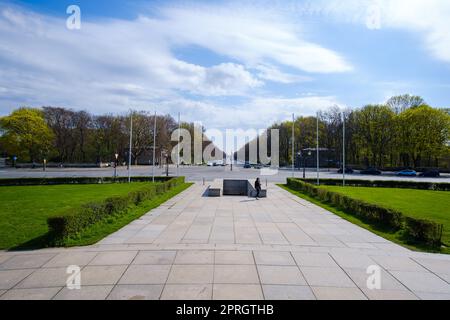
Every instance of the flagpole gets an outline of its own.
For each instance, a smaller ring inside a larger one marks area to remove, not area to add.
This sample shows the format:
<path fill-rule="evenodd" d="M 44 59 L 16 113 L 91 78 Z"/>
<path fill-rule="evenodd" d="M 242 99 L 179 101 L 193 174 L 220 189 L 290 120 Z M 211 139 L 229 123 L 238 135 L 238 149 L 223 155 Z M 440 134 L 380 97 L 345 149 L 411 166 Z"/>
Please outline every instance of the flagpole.
<path fill-rule="evenodd" d="M 343 186 L 345 186 L 345 178 L 346 164 L 345 160 L 346 162 L 345 155 L 346 157 L 345 150 L 345 114 L 343 110 L 342 114 L 343 124 L 343 151 L 342 149 L 343 155 Z"/>
<path fill-rule="evenodd" d="M 154 120 L 153 137 L 153 153 L 152 170 L 152 182 L 155 182 L 155 161 L 156 143 L 156 112 L 155 110 L 154 116 Z"/>
<path fill-rule="evenodd" d="M 296 176 L 295 175 L 295 145 L 294 147 L 295 141 L 295 116 L 293 112 L 292 117 L 292 177 Z"/>
<path fill-rule="evenodd" d="M 317 112 L 316 115 L 317 120 L 316 133 L 316 145 L 317 169 L 317 185 L 321 184 L 320 183 L 319 169 L 320 167 L 320 161 L 319 142 L 319 112 Z"/>
<path fill-rule="evenodd" d="M 180 153 L 180 121 L 180 112 L 178 112 L 178 136 L 177 153 L 177 178 L 179 175 L 179 167 L 180 161 L 179 163 Z"/>
<path fill-rule="evenodd" d="M 132 143 L 133 125 L 133 114 L 131 110 L 130 119 L 130 133 L 129 150 L 128 168 L 128 182 L 131 183 L 131 161 Z"/>

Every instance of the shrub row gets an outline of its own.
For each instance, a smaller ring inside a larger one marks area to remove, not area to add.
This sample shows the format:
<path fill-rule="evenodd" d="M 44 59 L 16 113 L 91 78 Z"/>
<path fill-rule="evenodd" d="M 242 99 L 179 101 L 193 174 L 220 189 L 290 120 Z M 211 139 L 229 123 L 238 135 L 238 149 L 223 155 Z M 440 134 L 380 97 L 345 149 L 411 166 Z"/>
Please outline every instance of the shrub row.
<path fill-rule="evenodd" d="M 412 217 L 405 217 L 405 232 L 407 235 L 420 242 L 424 242 L 433 246 L 440 246 L 443 230 L 443 225 L 432 222 L 427 220 L 411 218 Z"/>
<path fill-rule="evenodd" d="M 431 221 L 418 219 L 410 217 L 404 217 L 402 213 L 398 211 L 362 201 L 339 193 L 327 190 L 301 180 L 292 178 L 287 178 L 287 184 L 291 189 L 302 192 L 321 201 L 329 203 L 347 212 L 364 219 L 372 223 L 387 227 L 396 230 L 403 229 L 406 236 L 410 237 L 416 241 L 428 244 L 434 246 L 439 246 L 441 242 L 443 225 Z"/>
<path fill-rule="evenodd" d="M 346 186 L 369 187 L 399 188 L 416 189 L 432 190 L 441 191 L 450 191 L 450 183 L 439 183 L 427 182 L 405 181 L 398 181 L 392 180 L 388 181 L 384 180 L 371 180 L 373 181 L 354 179 L 345 180 Z M 319 183 L 326 185 L 342 185 L 342 179 L 321 179 Z M 315 183 L 317 179 L 303 179 L 303 181 L 310 183 Z"/>
<path fill-rule="evenodd" d="M 89 226 L 114 214 L 125 212 L 129 205 L 136 205 L 144 201 L 152 199 L 156 196 L 164 193 L 174 187 L 184 183 L 184 177 L 178 177 L 166 181 L 148 185 L 138 190 L 130 192 L 126 195 L 111 197 L 101 201 L 88 203 L 76 208 L 70 210 L 60 216 L 52 217 L 47 220 L 49 228 L 49 237 L 53 245 L 57 245 L 62 242 L 65 238 L 73 236 L 77 234 Z"/>
<path fill-rule="evenodd" d="M 49 185 L 72 184 L 86 184 L 121 183 L 128 183 L 128 177 L 63 177 L 57 177 L 55 178 L 12 178 L 0 179 L 0 186 L 21 186 L 44 185 Z M 152 177 L 144 176 L 138 177 L 131 177 L 131 182 L 145 182 L 152 181 Z M 167 181 L 171 179 L 170 177 L 155 177 L 155 181 L 160 182 Z"/>

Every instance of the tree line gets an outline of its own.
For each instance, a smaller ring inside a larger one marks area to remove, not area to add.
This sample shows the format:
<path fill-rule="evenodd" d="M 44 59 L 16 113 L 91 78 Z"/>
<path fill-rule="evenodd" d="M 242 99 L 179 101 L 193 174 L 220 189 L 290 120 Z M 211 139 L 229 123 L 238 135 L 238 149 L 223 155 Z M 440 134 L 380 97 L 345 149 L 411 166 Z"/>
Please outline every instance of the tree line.
<path fill-rule="evenodd" d="M 432 108 L 419 96 L 402 95 L 391 98 L 384 104 L 367 105 L 361 108 L 341 112 L 337 106 L 318 113 L 319 127 L 319 146 L 331 150 L 329 162 L 339 166 L 342 158 L 342 144 L 343 120 L 346 128 L 345 142 L 346 158 L 349 166 L 386 168 L 391 167 L 437 167 L 450 168 L 450 148 L 449 144 L 450 122 L 449 110 Z M 153 131 L 155 116 L 145 111 L 134 111 L 126 115 L 93 115 L 86 111 L 76 111 L 64 108 L 44 107 L 42 108 L 22 108 L 15 110 L 8 116 L 0 117 L 0 156 L 17 157 L 19 162 L 42 162 L 45 158 L 48 162 L 61 163 L 92 163 L 113 162 L 117 153 L 120 162 L 128 162 L 129 136 L 132 115 L 133 121 L 132 163 L 148 164 L 152 160 L 153 144 Z M 316 135 L 317 117 L 307 117 L 299 116 L 294 121 L 295 149 L 296 155 L 292 156 L 292 121 L 272 124 L 268 129 L 268 150 L 270 150 L 270 129 L 279 129 L 279 144 L 280 166 L 290 165 L 302 150 L 316 148 Z M 156 164 L 162 164 L 176 142 L 171 141 L 171 134 L 179 125 L 171 115 L 156 115 Z M 193 138 L 196 127 L 193 123 L 182 123 L 181 127 L 189 130 Z M 204 138 L 203 149 L 210 143 L 201 130 Z M 248 143 L 244 148 L 248 149 Z"/>
<path fill-rule="evenodd" d="M 342 111 L 336 106 L 320 112 L 316 117 L 305 117 L 301 116 L 294 119 L 294 147 L 296 155 L 292 156 L 292 121 L 288 121 L 274 124 L 267 129 L 270 137 L 270 129 L 278 129 L 280 144 L 280 165 L 284 166 L 289 165 L 304 149 L 316 149 L 317 125 L 317 117 L 319 122 L 319 147 L 329 149 L 330 164 L 341 166 L 343 147 L 343 121 L 345 121 L 345 139 L 346 163 L 354 167 L 367 167 L 390 168 L 409 167 L 413 168 L 432 167 L 450 168 L 450 114 L 449 109 L 439 109 L 430 107 L 421 97 L 408 95 L 394 96 L 383 104 L 372 104 L 356 109 L 349 109 Z M 248 144 L 244 147 L 248 149 Z"/>
<path fill-rule="evenodd" d="M 155 161 L 157 165 L 163 163 L 176 143 L 171 141 L 171 133 L 178 128 L 178 122 L 169 115 L 154 115 L 144 111 L 134 111 L 126 115 L 115 115 L 111 114 L 99 115 L 94 115 L 84 111 L 76 111 L 64 108 L 48 107 L 41 108 L 21 108 L 13 111 L 10 115 L 0 118 L 0 155 L 12 157 L 17 157 L 19 162 L 42 162 L 45 158 L 48 162 L 61 163 L 91 163 L 114 162 L 117 153 L 119 162 L 127 162 L 129 149 L 131 118 L 133 118 L 132 163 L 137 164 L 139 159 L 141 165 L 144 158 L 147 165 L 153 159 L 153 149 L 154 124 L 156 119 L 156 144 Z M 194 124 L 182 122 L 180 126 L 189 130 L 193 136 Z"/>

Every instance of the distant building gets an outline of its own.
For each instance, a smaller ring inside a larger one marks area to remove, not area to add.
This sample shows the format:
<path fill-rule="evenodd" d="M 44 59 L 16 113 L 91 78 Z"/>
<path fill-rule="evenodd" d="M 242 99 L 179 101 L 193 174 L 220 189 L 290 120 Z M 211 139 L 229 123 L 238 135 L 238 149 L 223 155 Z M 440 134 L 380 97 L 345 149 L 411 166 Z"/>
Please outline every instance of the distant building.
<path fill-rule="evenodd" d="M 295 165 L 296 168 L 311 167 L 317 167 L 317 148 L 305 148 L 296 154 Z M 334 150 L 326 148 L 319 148 L 319 163 L 320 167 L 324 168 L 333 167 L 337 167 L 339 164 L 335 160 L 335 154 Z"/>

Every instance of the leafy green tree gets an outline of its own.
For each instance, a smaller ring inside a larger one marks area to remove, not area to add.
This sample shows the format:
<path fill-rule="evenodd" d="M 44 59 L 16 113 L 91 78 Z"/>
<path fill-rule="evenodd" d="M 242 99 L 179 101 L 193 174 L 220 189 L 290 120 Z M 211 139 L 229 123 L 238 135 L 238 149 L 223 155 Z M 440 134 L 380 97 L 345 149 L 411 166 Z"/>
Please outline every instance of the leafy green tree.
<path fill-rule="evenodd" d="M 52 145 L 53 134 L 44 119 L 42 111 L 38 109 L 26 108 L 21 108 L 14 111 L 8 116 L 0 118 L 0 130 L 2 131 L 1 142 L 6 152 L 10 155 L 15 155 L 20 159 L 27 161 L 39 161 L 48 156 Z"/>
<path fill-rule="evenodd" d="M 366 164 L 367 165 L 383 167 L 391 145 L 393 143 L 395 135 L 394 120 L 395 115 L 391 108 L 385 105 L 368 105 L 355 112 L 355 119 L 354 119 L 356 127 L 355 142 L 360 153 Z"/>
<path fill-rule="evenodd" d="M 412 164 L 416 167 L 421 166 L 423 159 L 439 158 L 446 149 L 446 143 L 449 139 L 450 127 L 450 116 L 445 112 L 441 110 L 433 108 L 427 105 L 421 105 L 421 106 L 406 110 L 398 116 L 398 131 L 401 150 L 405 154 L 412 160 Z"/>

